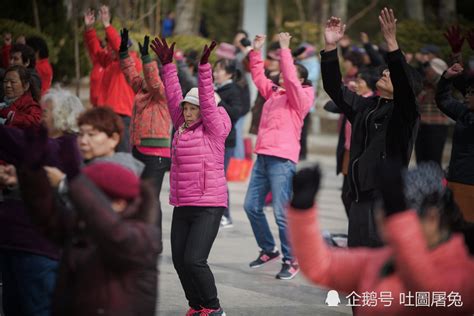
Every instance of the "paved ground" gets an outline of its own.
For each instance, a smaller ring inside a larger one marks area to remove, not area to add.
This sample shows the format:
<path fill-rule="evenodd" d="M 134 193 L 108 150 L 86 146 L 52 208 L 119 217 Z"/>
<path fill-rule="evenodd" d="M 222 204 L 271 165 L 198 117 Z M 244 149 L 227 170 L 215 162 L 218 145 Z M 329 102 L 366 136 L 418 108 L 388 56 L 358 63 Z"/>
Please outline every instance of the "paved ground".
<path fill-rule="evenodd" d="M 258 251 L 248 220 L 243 209 L 243 202 L 248 183 L 238 183 L 232 182 L 230 186 L 231 198 L 231 210 L 234 221 L 234 227 L 220 230 L 209 259 L 210 265 L 214 273 L 221 303 L 228 315 L 331 315 L 351 315 L 351 309 L 345 306 L 329 307 L 324 304 L 328 290 L 309 284 L 301 273 L 290 281 L 281 281 L 274 278 L 281 266 L 279 262 L 273 262 L 266 266 L 256 269 L 250 269 L 247 264 L 257 257 Z M 169 240 L 172 208 L 167 204 L 164 209 L 163 227 L 164 245 L 164 250 L 160 267 L 159 315 L 184 315 L 188 307 L 176 273 L 172 265 Z M 320 162 L 324 175 L 319 201 L 321 208 L 321 224 L 323 228 L 336 233 L 346 233 L 347 220 L 339 198 L 341 181 L 335 174 L 335 158 L 328 156 L 311 156 L 309 160 Z M 277 232 L 271 210 L 266 213 L 273 232 Z M 165 182 L 162 195 L 166 196 L 169 186 Z M 342 304 L 347 304 L 347 300 L 341 295 Z M 279 236 L 274 233 L 275 239 Z M 166 204 L 166 199 L 161 203 Z"/>

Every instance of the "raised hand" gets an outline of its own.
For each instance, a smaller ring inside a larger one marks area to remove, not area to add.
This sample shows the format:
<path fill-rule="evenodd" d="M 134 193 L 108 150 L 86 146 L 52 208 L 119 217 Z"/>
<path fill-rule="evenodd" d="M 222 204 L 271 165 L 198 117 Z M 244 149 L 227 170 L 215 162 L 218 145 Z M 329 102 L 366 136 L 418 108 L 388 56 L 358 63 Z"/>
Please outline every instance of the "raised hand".
<path fill-rule="evenodd" d="M 84 16 L 84 21 L 86 28 L 87 29 L 91 29 L 94 25 L 96 20 L 95 19 L 95 12 L 89 8 L 85 13 Z"/>
<path fill-rule="evenodd" d="M 393 10 L 391 9 L 384 8 L 381 12 L 379 16 L 379 21 L 381 26 L 381 30 L 387 44 L 388 48 L 388 52 L 396 51 L 399 47 L 396 38 L 396 24 L 397 20 L 394 15 Z"/>
<path fill-rule="evenodd" d="M 266 35 L 256 35 L 253 41 L 253 50 L 258 51 L 260 51 L 265 43 Z"/>
<path fill-rule="evenodd" d="M 327 22 L 325 28 L 324 36 L 325 40 L 325 50 L 327 51 L 332 50 L 336 48 L 336 44 L 341 40 L 344 35 L 344 33 L 346 25 L 342 23 L 340 18 L 335 17 L 331 17 Z"/>
<path fill-rule="evenodd" d="M 443 34 L 444 36 L 447 40 L 450 46 L 453 53 L 459 53 L 461 50 L 465 39 L 461 34 L 461 30 L 459 26 L 460 25 L 452 25 L 452 26 L 448 28 L 446 32 Z"/>
<path fill-rule="evenodd" d="M 471 29 L 467 32 L 466 37 L 469 45 L 472 50 L 474 50 L 474 28 L 472 29 Z"/>
<path fill-rule="evenodd" d="M 317 164 L 313 164 L 298 171 L 293 178 L 293 197 L 291 203 L 292 207 L 297 210 L 306 210 L 311 208 L 314 204 L 315 197 L 318 191 L 320 186 L 321 172 L 319 167 Z"/>
<path fill-rule="evenodd" d="M 144 36 L 143 47 L 142 44 L 139 42 L 138 44 L 140 53 L 142 57 L 144 56 L 148 56 L 149 54 L 149 36 L 147 35 Z"/>
<path fill-rule="evenodd" d="M 280 47 L 283 48 L 289 48 L 290 46 L 291 35 L 289 33 L 285 32 L 281 32 L 280 34 L 279 32 L 279 39 Z"/>
<path fill-rule="evenodd" d="M 0 165 L 0 188 L 8 187 L 17 185 L 18 184 L 18 180 L 16 174 L 16 168 L 12 165 L 9 164 L 5 165 Z"/>
<path fill-rule="evenodd" d="M 110 16 L 109 7 L 105 5 L 102 5 L 100 9 L 100 18 L 104 26 L 105 27 L 106 27 L 110 26 L 110 22 L 111 18 Z"/>
<path fill-rule="evenodd" d="M 120 30 L 121 41 L 120 45 L 119 52 L 126 52 L 128 51 L 128 47 L 129 37 L 128 32 L 129 32 L 127 28 L 122 28 L 124 29 Z"/>
<path fill-rule="evenodd" d="M 206 44 L 204 47 L 200 62 L 201 65 L 207 64 L 208 62 L 208 60 L 212 51 L 217 45 L 218 44 L 214 41 L 212 41 L 209 47 Z"/>
<path fill-rule="evenodd" d="M 463 67 L 458 63 L 456 63 L 447 69 L 444 75 L 445 78 L 448 79 L 458 76 L 463 73 Z"/>
<path fill-rule="evenodd" d="M 162 65 L 170 64 L 173 60 L 175 42 L 172 43 L 170 48 L 167 42 L 165 38 L 164 38 L 160 40 L 159 38 L 155 38 L 150 45 L 152 49 L 158 57 Z"/>

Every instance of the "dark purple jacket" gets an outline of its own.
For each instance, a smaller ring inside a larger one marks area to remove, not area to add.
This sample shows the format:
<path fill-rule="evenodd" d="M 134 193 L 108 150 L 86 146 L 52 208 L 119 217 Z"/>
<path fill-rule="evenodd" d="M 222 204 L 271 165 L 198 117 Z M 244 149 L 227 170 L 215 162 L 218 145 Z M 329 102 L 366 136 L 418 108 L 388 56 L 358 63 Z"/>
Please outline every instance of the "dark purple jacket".
<path fill-rule="evenodd" d="M 18 173 L 22 195 L 32 215 L 48 237 L 62 245 L 63 250 L 53 302 L 52 315 L 119 315 L 153 315 L 156 309 L 157 291 L 157 255 L 162 251 L 157 227 L 153 224 L 157 209 L 153 191 L 147 186 L 143 184 L 141 196 L 131 203 L 126 210 L 119 215 L 112 210 L 108 199 L 86 176 L 80 175 L 69 182 L 69 196 L 75 209 L 62 208 L 49 185 L 44 169 L 32 170 L 19 169 Z"/>

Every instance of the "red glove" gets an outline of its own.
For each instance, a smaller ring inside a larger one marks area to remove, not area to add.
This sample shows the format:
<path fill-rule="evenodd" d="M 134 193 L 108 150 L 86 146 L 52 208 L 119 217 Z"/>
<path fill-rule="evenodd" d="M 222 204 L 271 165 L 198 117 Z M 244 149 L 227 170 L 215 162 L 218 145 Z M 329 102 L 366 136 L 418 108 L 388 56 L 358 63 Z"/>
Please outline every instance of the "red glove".
<path fill-rule="evenodd" d="M 211 53 L 214 48 L 216 47 L 217 43 L 214 41 L 212 41 L 211 45 L 208 47 L 206 44 L 204 47 L 200 62 L 201 65 L 208 63 L 208 60 Z"/>
<path fill-rule="evenodd" d="M 162 65 L 170 64 L 173 60 L 175 42 L 172 43 L 171 47 L 168 46 L 168 44 L 164 38 L 162 39 L 155 38 L 150 45 L 153 51 L 155 52 L 159 59 Z"/>
<path fill-rule="evenodd" d="M 465 38 L 461 35 L 461 31 L 459 25 L 452 25 L 444 34 L 444 36 L 447 40 L 449 44 L 451 47 L 453 53 L 458 53 L 461 51 Z"/>

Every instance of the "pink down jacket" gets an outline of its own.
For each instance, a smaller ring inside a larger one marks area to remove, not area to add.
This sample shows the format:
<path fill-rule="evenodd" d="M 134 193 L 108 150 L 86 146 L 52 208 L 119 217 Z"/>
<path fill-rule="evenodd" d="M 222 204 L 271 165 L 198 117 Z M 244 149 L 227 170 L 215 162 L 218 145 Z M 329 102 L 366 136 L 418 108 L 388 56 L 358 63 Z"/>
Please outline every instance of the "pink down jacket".
<path fill-rule="evenodd" d="M 314 100 L 315 92 L 312 86 L 303 86 L 298 79 L 290 49 L 281 49 L 281 58 L 280 63 L 281 75 L 283 76 L 285 89 L 280 88 L 264 75 L 264 64 L 260 52 L 252 50 L 249 54 L 250 68 L 253 80 L 260 93 L 266 100 L 263 108 L 255 150 L 256 154 L 263 154 L 288 159 L 297 164 L 300 150 L 300 137 L 304 119 L 313 104 Z"/>
<path fill-rule="evenodd" d="M 176 131 L 172 144 L 170 183 L 170 204 L 174 206 L 196 206 L 227 207 L 227 184 L 224 171 L 225 140 L 231 129 L 231 120 L 223 107 L 217 107 L 214 95 L 211 64 L 199 65 L 198 84 L 201 118 L 182 132 L 178 132 L 179 128 L 185 123 L 180 103 L 183 99 L 175 65 L 171 63 L 163 66 L 163 77 L 170 115 Z"/>

